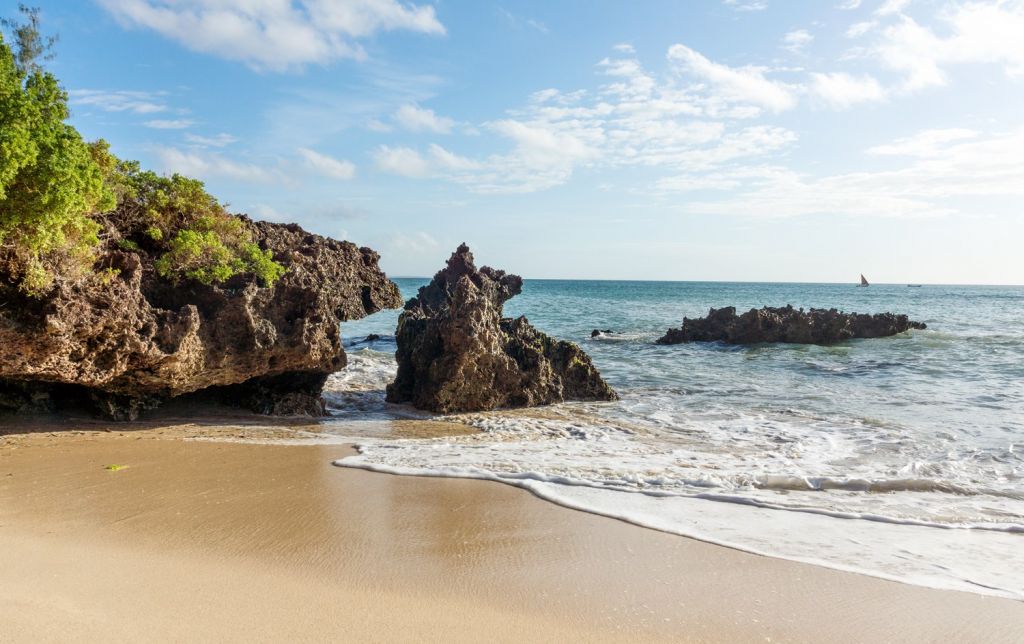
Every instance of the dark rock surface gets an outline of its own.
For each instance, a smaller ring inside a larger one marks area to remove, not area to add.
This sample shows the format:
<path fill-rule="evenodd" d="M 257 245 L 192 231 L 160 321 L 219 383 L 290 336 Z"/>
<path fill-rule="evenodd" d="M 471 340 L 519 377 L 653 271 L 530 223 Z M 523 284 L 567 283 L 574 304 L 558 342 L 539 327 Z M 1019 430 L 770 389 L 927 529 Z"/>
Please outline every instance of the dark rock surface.
<path fill-rule="evenodd" d="M 598 337 L 604 334 L 610 334 L 614 332 L 609 329 L 599 330 L 601 329 L 593 329 L 590 335 L 591 339 L 592 338 Z"/>
<path fill-rule="evenodd" d="M 338 323 L 402 305 L 398 289 L 378 267 L 378 255 L 370 249 L 308 233 L 298 226 L 243 220 L 255 241 L 288 270 L 272 287 L 261 287 L 252 275 L 239 275 L 220 285 L 207 286 L 197 283 L 170 284 L 156 276 L 149 255 L 116 250 L 117 226 L 108 222 L 109 244 L 97 265 L 115 270 L 111 279 L 61 282 L 42 299 L 30 299 L 0 281 L 0 407 L 22 410 L 52 407 L 64 393 L 63 384 L 84 390 L 98 412 L 113 419 L 131 419 L 165 399 L 215 387 L 223 387 L 225 402 L 243 404 L 263 413 L 294 414 L 321 414 L 324 408 L 319 394 L 327 375 L 346 366 Z"/>
<path fill-rule="evenodd" d="M 569 400 L 614 400 L 617 396 L 603 380 L 587 355 L 575 344 L 553 339 L 531 326 L 525 317 L 511 319 L 502 317 L 503 303 L 521 292 L 523 278 L 487 267 L 477 269 L 468 247 L 463 243 L 428 285 L 421 288 L 417 296 L 406 303 L 396 331 L 398 372 L 395 381 L 387 387 L 387 401 L 399 403 L 408 402 L 419 408 L 443 413 L 541 405 Z"/>
<path fill-rule="evenodd" d="M 827 345 L 855 338 L 875 338 L 895 335 L 910 329 L 925 329 L 925 324 L 909 320 L 906 315 L 889 313 L 873 314 L 844 313 L 834 309 L 795 309 L 789 305 L 785 307 L 765 307 L 737 315 L 735 307 L 711 308 L 707 317 L 696 319 L 684 318 L 681 328 L 669 329 L 665 335 L 657 340 L 657 344 L 670 344 L 719 341 L 729 344 L 781 343 L 817 344 Z"/>

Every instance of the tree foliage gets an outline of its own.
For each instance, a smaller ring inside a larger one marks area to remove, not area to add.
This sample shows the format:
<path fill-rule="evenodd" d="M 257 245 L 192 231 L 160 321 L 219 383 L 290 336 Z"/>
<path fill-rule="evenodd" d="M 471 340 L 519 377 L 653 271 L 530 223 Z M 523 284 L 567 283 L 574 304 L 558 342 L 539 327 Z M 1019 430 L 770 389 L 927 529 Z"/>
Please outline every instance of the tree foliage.
<path fill-rule="evenodd" d="M 57 276 L 75 278 L 91 272 L 100 243 L 100 226 L 94 215 L 116 210 L 123 238 L 116 242 L 122 251 L 145 253 L 153 257 L 157 275 L 174 282 L 189 279 L 208 284 L 224 281 L 240 273 L 251 273 L 268 286 L 284 273 L 285 268 L 273 260 L 272 253 L 253 243 L 251 232 L 242 220 L 227 213 L 223 206 L 205 190 L 203 182 L 176 174 L 169 177 L 142 170 L 138 162 L 118 160 L 104 140 L 86 144 L 76 130 L 65 122 L 69 116 L 67 96 L 56 79 L 41 67 L 56 39 L 39 35 L 39 10 L 22 5 L 18 8 L 27 21 L 0 20 L 13 33 L 13 49 L 0 34 L 0 275 L 28 295 L 38 296 L 47 291 Z"/>
<path fill-rule="evenodd" d="M 43 38 L 39 29 L 40 23 L 40 11 L 38 7 L 30 7 L 20 3 L 18 9 L 27 21 L 21 24 L 13 19 L 4 18 L 0 19 L 0 25 L 11 31 L 17 48 L 16 53 L 16 60 L 19 70 L 26 75 L 42 71 L 41 61 L 51 60 L 54 56 L 52 49 L 59 39 L 56 35 Z"/>
<path fill-rule="evenodd" d="M 115 197 L 105 185 L 101 169 L 94 160 L 91 150 L 74 128 L 64 122 L 68 118 L 67 96 L 53 76 L 33 65 L 23 70 L 15 54 L 0 35 L 0 268 L 28 294 L 39 294 L 52 282 L 55 266 L 59 264 L 70 273 L 91 267 L 100 226 L 87 215 L 115 207 Z"/>

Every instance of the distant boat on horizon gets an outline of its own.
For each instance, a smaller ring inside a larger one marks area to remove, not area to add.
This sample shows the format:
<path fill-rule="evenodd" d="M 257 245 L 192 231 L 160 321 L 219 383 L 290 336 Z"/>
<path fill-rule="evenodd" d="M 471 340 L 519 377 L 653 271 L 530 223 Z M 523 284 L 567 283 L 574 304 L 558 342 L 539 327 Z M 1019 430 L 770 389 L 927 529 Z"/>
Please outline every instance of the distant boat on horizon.
<path fill-rule="evenodd" d="M 870 285 L 868 281 L 862 273 L 860 276 L 860 284 L 856 285 L 859 287 L 866 287 L 870 286 Z"/>
<path fill-rule="evenodd" d="M 914 288 L 918 288 L 922 287 L 922 284 L 907 284 L 907 287 Z"/>

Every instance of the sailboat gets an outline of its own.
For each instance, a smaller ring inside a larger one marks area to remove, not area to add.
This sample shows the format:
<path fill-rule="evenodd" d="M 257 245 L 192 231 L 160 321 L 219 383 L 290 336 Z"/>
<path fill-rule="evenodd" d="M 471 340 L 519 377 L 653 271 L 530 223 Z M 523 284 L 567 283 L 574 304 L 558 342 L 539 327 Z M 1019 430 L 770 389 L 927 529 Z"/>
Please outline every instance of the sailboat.
<path fill-rule="evenodd" d="M 871 285 L 869 283 L 863 274 L 861 274 L 860 277 L 860 283 L 856 286 L 861 287 L 867 287 Z"/>

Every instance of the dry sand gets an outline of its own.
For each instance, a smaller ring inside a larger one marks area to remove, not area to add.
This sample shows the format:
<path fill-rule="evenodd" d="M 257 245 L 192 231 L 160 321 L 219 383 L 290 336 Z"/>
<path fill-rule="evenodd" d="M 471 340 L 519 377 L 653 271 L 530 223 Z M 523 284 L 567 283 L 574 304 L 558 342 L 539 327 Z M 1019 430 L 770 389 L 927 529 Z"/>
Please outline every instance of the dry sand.
<path fill-rule="evenodd" d="M 1024 603 L 960 592 L 933 590 L 744 553 L 555 506 L 516 488 L 480 481 L 399 477 L 334 467 L 330 462 L 349 452 L 347 446 L 294 446 L 196 441 L 188 437 L 283 437 L 293 430 L 182 426 L 127 432 L 57 432 L 0 436 L 0 642 L 132 640 L 151 641 L 450 641 L 1001 642 L 1024 642 Z"/>

